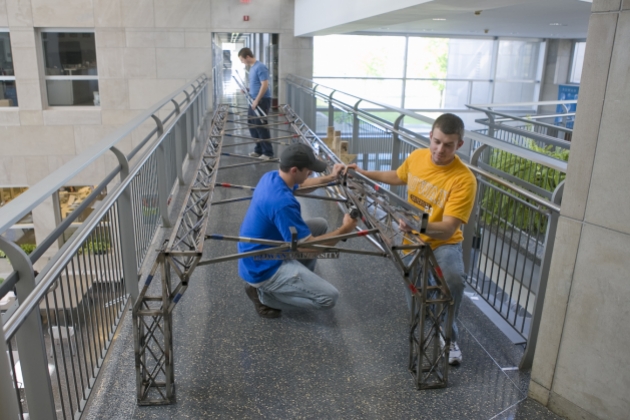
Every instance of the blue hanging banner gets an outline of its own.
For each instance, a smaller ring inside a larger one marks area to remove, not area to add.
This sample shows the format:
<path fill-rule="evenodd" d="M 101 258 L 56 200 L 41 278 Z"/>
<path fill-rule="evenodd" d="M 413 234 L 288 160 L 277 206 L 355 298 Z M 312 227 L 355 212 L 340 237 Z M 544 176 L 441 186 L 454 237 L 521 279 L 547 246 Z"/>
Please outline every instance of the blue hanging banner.
<path fill-rule="evenodd" d="M 558 100 L 577 100 L 579 91 L 579 85 L 559 85 L 558 94 Z M 567 116 L 566 119 L 566 128 L 573 128 L 575 116 Z M 576 113 L 576 104 L 571 104 L 568 108 L 568 113 Z M 564 113 L 564 105 L 557 105 L 556 113 Z M 561 125 L 563 121 L 563 117 L 556 117 L 555 122 L 556 125 Z"/>

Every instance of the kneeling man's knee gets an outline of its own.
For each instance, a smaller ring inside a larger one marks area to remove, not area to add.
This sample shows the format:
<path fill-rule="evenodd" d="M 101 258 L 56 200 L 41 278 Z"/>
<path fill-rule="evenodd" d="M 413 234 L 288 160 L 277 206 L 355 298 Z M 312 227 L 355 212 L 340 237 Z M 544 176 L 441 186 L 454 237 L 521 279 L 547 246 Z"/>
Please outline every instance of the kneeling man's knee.
<path fill-rule="evenodd" d="M 339 293 L 337 289 L 331 286 L 331 289 L 321 296 L 318 300 L 319 307 L 322 309 L 329 309 L 335 306 L 339 296 Z"/>

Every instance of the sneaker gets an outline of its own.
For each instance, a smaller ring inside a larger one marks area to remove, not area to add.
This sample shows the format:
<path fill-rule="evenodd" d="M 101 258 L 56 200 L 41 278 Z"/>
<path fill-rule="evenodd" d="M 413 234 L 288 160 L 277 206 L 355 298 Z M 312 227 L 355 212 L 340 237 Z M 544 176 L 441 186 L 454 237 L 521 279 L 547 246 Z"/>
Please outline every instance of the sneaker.
<path fill-rule="evenodd" d="M 462 354 L 460 349 L 458 345 L 455 341 L 452 341 L 450 345 L 449 352 L 449 365 L 459 365 L 462 361 Z M 440 334 L 439 338 L 440 344 L 440 348 L 444 349 L 445 345 L 444 340 Z"/>
<path fill-rule="evenodd" d="M 452 365 L 457 365 L 461 364 L 462 360 L 462 353 L 458 345 L 455 341 L 452 341 L 450 345 L 449 354 L 449 364 Z"/>
<path fill-rule="evenodd" d="M 257 289 L 249 285 L 246 285 L 245 288 L 246 293 L 249 298 L 254 304 L 256 310 L 259 316 L 265 318 L 279 318 L 281 315 L 281 310 L 269 307 L 261 303 L 259 299 Z"/>
<path fill-rule="evenodd" d="M 261 157 L 261 154 L 254 152 L 252 152 L 248 154 L 250 155 L 248 156 L 253 157 L 257 157 L 255 158 Z"/>
<path fill-rule="evenodd" d="M 268 160 L 273 159 L 273 156 L 263 155 L 262 156 L 261 154 L 260 159 L 264 160 Z"/>

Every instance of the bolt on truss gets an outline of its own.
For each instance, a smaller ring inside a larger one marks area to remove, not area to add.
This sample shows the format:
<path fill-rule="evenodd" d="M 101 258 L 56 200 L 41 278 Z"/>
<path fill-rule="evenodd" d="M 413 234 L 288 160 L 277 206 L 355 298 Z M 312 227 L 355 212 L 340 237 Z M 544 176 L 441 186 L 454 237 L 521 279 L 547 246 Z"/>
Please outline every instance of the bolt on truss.
<path fill-rule="evenodd" d="M 398 228 L 398 221 L 402 220 L 415 231 L 424 233 L 428 220 L 428 215 L 372 181 L 356 173 L 344 175 L 334 182 L 320 185 L 328 192 L 327 196 L 313 195 L 304 190 L 297 189 L 296 194 L 306 198 L 336 201 L 344 208 L 361 219 L 366 228 L 324 240 L 298 244 L 296 233 L 290 241 L 275 241 L 218 234 L 206 234 L 211 205 L 243 200 L 248 197 L 212 203 L 212 197 L 215 186 L 248 190 L 252 187 L 216 182 L 227 122 L 230 106 L 222 103 L 213 115 L 209 137 L 197 169 L 196 178 L 187 191 L 182 209 L 170 237 L 163 245 L 145 281 L 133 309 L 133 323 L 138 405 L 169 405 L 176 401 L 174 375 L 172 311 L 187 288 L 195 267 L 248 257 L 259 259 L 288 259 L 313 258 L 313 252 L 317 252 L 317 258 L 338 258 L 341 253 L 357 254 L 392 258 L 412 295 L 409 338 L 409 368 L 419 389 L 445 387 L 447 383 L 448 354 L 454 310 L 451 295 L 430 247 L 420 241 L 417 236 L 406 234 Z M 292 129 L 291 139 L 309 144 L 321 159 L 332 165 L 341 161 L 302 121 L 288 106 L 284 106 L 282 115 Z M 260 243 L 269 247 L 262 250 L 229 255 L 202 261 L 204 240 L 222 240 Z M 375 251 L 359 250 L 322 244 L 333 239 L 344 240 L 364 236 L 376 247 Z M 305 256 L 305 249 L 312 252 Z"/>

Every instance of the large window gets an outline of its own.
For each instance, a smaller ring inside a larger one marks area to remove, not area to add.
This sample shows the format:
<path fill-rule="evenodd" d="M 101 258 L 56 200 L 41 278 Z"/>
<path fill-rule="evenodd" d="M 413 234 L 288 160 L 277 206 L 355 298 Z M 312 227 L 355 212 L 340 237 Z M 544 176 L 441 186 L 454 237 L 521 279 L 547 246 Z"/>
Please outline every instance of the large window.
<path fill-rule="evenodd" d="M 95 40 L 93 32 L 56 32 L 45 30 L 41 34 L 46 84 L 46 89 L 49 106 L 100 106 L 97 65 L 95 49 Z"/>
<path fill-rule="evenodd" d="M 365 98 L 398 106 L 401 106 L 405 50 L 405 38 L 398 36 L 372 36 L 334 35 L 314 38 L 314 78 L 321 84 Z"/>
<path fill-rule="evenodd" d="M 14 107 L 18 106 L 16 87 L 11 47 L 10 42 L 10 33 L 6 30 L 0 29 L 0 107 Z"/>
<path fill-rule="evenodd" d="M 444 109 L 464 109 L 466 104 L 534 101 L 538 99 L 545 42 L 535 39 L 447 38 L 412 36 L 333 35 L 314 38 L 314 80 L 320 84 L 364 98 L 411 110 Z"/>
<path fill-rule="evenodd" d="M 488 102 L 491 97 L 492 87 L 491 83 L 493 68 L 494 47 L 496 41 L 487 39 L 462 39 L 456 38 L 449 40 L 449 49 L 447 63 L 447 73 L 449 80 L 445 83 L 444 94 L 444 108 L 462 108 L 467 104 Z"/>

